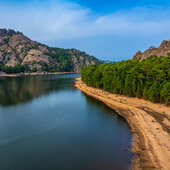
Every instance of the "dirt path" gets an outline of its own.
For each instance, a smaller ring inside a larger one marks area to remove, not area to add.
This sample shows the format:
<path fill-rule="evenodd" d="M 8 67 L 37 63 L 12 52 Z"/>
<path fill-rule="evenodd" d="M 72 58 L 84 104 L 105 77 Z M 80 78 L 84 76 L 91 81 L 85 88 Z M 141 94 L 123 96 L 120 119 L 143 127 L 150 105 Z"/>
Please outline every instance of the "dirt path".
<path fill-rule="evenodd" d="M 107 105 L 113 109 L 119 114 L 125 118 L 129 124 L 134 135 L 134 140 L 133 144 L 132 151 L 136 153 L 133 166 L 136 170 L 141 169 L 146 169 L 150 170 L 154 169 L 165 170 L 170 170 L 170 107 L 167 107 L 161 104 L 155 104 L 151 102 L 141 99 L 128 97 L 114 94 L 106 92 L 102 90 L 91 87 L 86 86 L 86 84 L 82 82 L 80 78 L 77 78 L 75 84 L 78 89 L 82 91 L 88 95 L 93 97 L 103 102 Z"/>

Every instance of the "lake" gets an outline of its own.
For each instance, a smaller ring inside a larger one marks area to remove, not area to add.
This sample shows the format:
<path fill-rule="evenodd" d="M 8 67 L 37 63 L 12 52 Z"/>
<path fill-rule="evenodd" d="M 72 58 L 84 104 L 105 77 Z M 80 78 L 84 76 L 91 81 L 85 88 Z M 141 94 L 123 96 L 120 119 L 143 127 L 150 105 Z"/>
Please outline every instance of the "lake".
<path fill-rule="evenodd" d="M 132 134 L 126 121 L 103 103 L 93 98 L 86 95 L 74 87 L 74 82 L 76 77 L 80 77 L 80 74 L 66 74 L 64 75 L 50 75 L 32 76 L 10 77 L 1 77 L 0 80 L 0 169 L 3 170 L 93 170 L 97 169 L 104 170 L 109 170 L 113 169 L 118 170 L 126 170 L 130 165 L 133 155 L 130 151 L 124 151 L 124 149 L 131 147 Z"/>

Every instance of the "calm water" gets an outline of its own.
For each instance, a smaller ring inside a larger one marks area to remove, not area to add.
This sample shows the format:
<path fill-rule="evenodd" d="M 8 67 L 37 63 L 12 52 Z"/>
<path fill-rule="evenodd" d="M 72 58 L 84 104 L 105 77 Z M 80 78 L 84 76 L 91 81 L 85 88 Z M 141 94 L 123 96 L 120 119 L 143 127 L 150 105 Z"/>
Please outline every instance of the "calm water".
<path fill-rule="evenodd" d="M 116 170 L 127 169 L 130 163 L 132 157 L 132 153 L 123 151 L 123 149 L 129 148 L 132 136 L 129 127 L 125 121 L 110 109 L 102 103 L 86 95 L 74 87 L 74 78 L 81 76 L 78 74 L 69 74 L 65 75 L 28 76 L 23 77 L 7 78 L 0 78 L 0 170 L 93 170 L 97 169 L 106 170 L 114 169 Z"/>

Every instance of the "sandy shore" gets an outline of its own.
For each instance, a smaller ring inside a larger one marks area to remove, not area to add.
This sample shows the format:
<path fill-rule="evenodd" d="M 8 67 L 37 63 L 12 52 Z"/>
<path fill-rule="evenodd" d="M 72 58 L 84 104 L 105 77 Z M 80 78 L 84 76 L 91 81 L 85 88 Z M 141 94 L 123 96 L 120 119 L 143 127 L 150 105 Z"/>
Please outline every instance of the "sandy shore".
<path fill-rule="evenodd" d="M 91 87 L 86 86 L 86 84 L 82 82 L 80 78 L 77 78 L 75 84 L 76 87 L 88 95 L 93 97 L 103 102 L 110 107 L 127 120 L 128 124 L 129 124 L 134 135 L 134 139 L 131 150 L 137 154 L 134 159 L 133 164 L 134 169 L 146 169 L 150 170 L 154 169 L 165 170 L 170 170 L 170 107 L 166 107 L 165 105 L 161 104 L 155 104 L 151 102 L 147 101 L 143 99 L 133 98 L 128 97 L 114 94 L 106 92 L 102 90 Z"/>
<path fill-rule="evenodd" d="M 69 74 L 78 73 L 76 72 L 53 72 L 51 73 L 25 73 L 11 74 L 0 74 L 0 77 L 16 77 L 21 76 L 34 75 L 51 75 L 64 74 Z"/>

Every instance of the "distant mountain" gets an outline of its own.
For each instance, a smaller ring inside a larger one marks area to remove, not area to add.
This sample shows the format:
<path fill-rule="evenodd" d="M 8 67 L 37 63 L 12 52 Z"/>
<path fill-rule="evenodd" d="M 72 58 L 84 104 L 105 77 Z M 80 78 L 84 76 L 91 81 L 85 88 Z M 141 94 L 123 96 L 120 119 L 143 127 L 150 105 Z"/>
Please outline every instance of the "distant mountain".
<path fill-rule="evenodd" d="M 170 56 L 170 40 L 166 41 L 168 40 L 164 40 L 159 47 L 156 47 L 158 48 L 152 46 L 147 50 L 142 53 L 143 52 L 139 51 L 133 56 L 133 59 L 138 59 L 142 60 L 148 57 L 153 56 L 159 56 L 157 57 L 162 56 Z"/>
<path fill-rule="evenodd" d="M 108 60 L 102 60 L 103 63 L 112 63 L 114 61 Z"/>
<path fill-rule="evenodd" d="M 44 71 L 49 72 L 80 72 L 81 67 L 86 66 L 93 64 L 100 64 L 101 62 L 96 58 L 87 54 L 84 52 L 74 49 L 65 49 L 59 48 L 49 47 L 46 45 L 31 40 L 20 32 L 17 32 L 13 30 L 9 29 L 0 29 L 0 71 L 4 71 L 8 73 L 15 72 L 20 72 L 27 71 L 36 72 L 36 71 L 40 72 Z"/>

